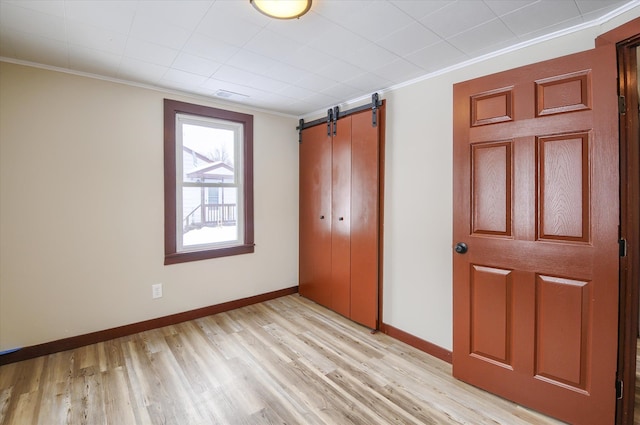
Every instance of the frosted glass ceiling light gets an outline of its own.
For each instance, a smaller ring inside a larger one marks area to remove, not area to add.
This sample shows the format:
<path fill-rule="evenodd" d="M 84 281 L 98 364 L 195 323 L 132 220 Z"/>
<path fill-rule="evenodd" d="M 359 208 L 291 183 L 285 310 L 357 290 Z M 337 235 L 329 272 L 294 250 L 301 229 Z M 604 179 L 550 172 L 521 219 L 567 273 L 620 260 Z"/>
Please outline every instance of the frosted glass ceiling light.
<path fill-rule="evenodd" d="M 298 18 L 305 14 L 311 7 L 312 0 L 250 0 L 250 3 L 260 12 L 267 16 L 278 19 L 291 19 Z"/>

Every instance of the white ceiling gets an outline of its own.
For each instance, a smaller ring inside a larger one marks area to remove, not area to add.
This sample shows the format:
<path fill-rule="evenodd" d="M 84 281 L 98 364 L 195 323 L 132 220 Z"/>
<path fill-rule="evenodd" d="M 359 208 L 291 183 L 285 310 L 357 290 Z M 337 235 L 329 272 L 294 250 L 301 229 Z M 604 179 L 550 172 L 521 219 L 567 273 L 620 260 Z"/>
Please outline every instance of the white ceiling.
<path fill-rule="evenodd" d="M 315 0 L 310 12 L 298 20 L 283 21 L 270 19 L 259 13 L 245 0 L 152 1 L 148 0 L 0 0 L 0 56 L 7 60 L 34 63 L 213 97 L 282 113 L 300 116 L 379 92 L 469 60 L 577 26 L 582 26 L 640 4 L 640 0 Z"/>

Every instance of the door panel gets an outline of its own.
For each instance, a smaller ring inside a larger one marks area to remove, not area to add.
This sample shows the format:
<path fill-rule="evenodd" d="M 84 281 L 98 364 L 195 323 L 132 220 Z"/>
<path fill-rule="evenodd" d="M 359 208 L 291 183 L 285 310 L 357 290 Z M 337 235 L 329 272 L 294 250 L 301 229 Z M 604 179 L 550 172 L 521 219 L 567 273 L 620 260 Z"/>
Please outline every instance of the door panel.
<path fill-rule="evenodd" d="M 351 295 L 351 242 L 350 238 L 351 228 L 351 162 L 352 158 L 351 149 L 351 116 L 338 120 L 336 124 L 336 133 L 333 137 L 332 158 L 332 219 L 331 256 L 332 260 L 331 275 L 332 288 L 331 293 L 331 303 L 332 309 L 346 317 L 350 317 Z"/>
<path fill-rule="evenodd" d="M 473 184 L 472 225 L 473 233 L 508 236 L 512 234 L 511 207 L 511 195 L 512 191 L 511 172 L 512 153 L 511 142 L 476 144 L 472 146 L 471 158 L 472 162 Z"/>
<path fill-rule="evenodd" d="M 512 334 L 511 330 L 512 294 L 512 286 L 511 271 L 507 270 L 480 266 L 473 266 L 470 284 L 471 296 L 471 354 L 479 357 L 483 357 L 488 361 L 494 361 L 509 367 L 511 366 L 511 356 Z"/>
<path fill-rule="evenodd" d="M 379 219 L 379 142 L 378 133 L 379 127 L 373 127 L 371 111 L 364 111 L 352 115 L 352 146 L 351 215 L 351 319 L 372 329 L 377 329 L 378 309 L 378 264 L 379 242 L 378 237 Z"/>
<path fill-rule="evenodd" d="M 316 126 L 304 130 L 304 140 L 300 145 L 299 176 L 300 180 L 299 241 L 299 290 L 300 294 L 330 308 L 331 304 L 331 201 L 331 139 L 327 134 L 326 127 Z"/>
<path fill-rule="evenodd" d="M 577 72 L 541 79 L 535 82 L 536 90 L 536 96 L 537 116 L 549 115 L 591 109 L 591 93 L 590 89 L 592 72 L 583 70 Z"/>
<path fill-rule="evenodd" d="M 615 383 L 617 340 L 618 278 L 618 163 L 616 65 L 615 48 L 607 47 L 548 61 L 454 85 L 454 243 L 465 242 L 469 248 L 467 254 L 454 254 L 454 334 L 453 373 L 460 379 L 574 424 L 613 424 L 615 409 Z"/>
<path fill-rule="evenodd" d="M 537 144 L 538 151 L 537 160 L 539 196 L 538 218 L 539 240 L 566 241 L 570 240 L 588 243 L 590 239 L 589 193 L 590 195 L 589 171 L 591 167 L 589 153 L 589 132 L 581 132 L 567 135 L 538 137 Z"/>
<path fill-rule="evenodd" d="M 536 280 L 537 318 L 536 377 L 572 387 L 576 390 L 586 391 L 588 354 L 589 320 L 592 312 L 590 304 L 591 286 L 589 282 L 539 275 Z"/>

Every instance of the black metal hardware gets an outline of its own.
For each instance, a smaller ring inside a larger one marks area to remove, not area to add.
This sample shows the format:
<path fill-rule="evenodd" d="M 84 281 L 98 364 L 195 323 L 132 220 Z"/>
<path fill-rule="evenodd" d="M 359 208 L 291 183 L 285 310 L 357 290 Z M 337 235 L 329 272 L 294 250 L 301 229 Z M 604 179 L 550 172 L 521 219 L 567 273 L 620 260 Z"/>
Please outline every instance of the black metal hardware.
<path fill-rule="evenodd" d="M 455 252 L 459 254 L 464 254 L 468 251 L 468 247 L 465 242 L 460 242 L 456 244 L 455 248 Z"/>
<path fill-rule="evenodd" d="M 339 107 L 337 106 L 336 105 L 333 109 L 333 118 L 334 122 L 333 127 L 333 135 L 335 136 L 337 133 L 337 123 L 339 116 Z"/>
<path fill-rule="evenodd" d="M 378 126 L 377 125 L 377 108 L 382 105 L 379 102 L 379 97 L 378 93 L 374 93 L 372 96 L 372 125 L 374 127 Z"/>
<path fill-rule="evenodd" d="M 625 239 L 621 238 L 620 240 L 619 238 L 619 256 L 622 257 L 626 257 L 627 255 L 627 242 Z"/>
<path fill-rule="evenodd" d="M 373 112 L 373 125 L 377 127 L 377 109 L 382 106 L 382 102 L 379 98 L 378 92 L 372 95 L 372 103 L 365 104 L 345 111 L 339 111 L 339 116 L 344 117 L 362 111 L 371 109 Z M 332 122 L 338 119 L 333 116 L 333 108 L 327 111 L 327 117 L 320 118 L 304 123 L 303 129 L 309 128 L 321 124 L 326 123 L 328 127 L 328 136 L 331 135 L 330 131 L 331 131 L 330 127 Z"/>
<path fill-rule="evenodd" d="M 620 95 L 618 99 L 619 114 L 626 114 L 626 100 L 625 96 Z"/>
<path fill-rule="evenodd" d="M 339 220 L 340 221 L 344 221 L 344 217 L 339 217 L 338 221 Z"/>
<path fill-rule="evenodd" d="M 304 127 L 304 119 L 301 118 L 299 121 L 299 126 L 297 127 L 299 134 L 299 143 L 302 143 L 302 131 Z"/>
<path fill-rule="evenodd" d="M 326 216 L 322 215 L 321 214 L 320 219 L 324 219 L 325 217 Z"/>
<path fill-rule="evenodd" d="M 620 400 L 621 399 L 624 397 L 624 386 L 623 381 L 617 380 L 615 385 L 616 387 L 616 399 Z"/>

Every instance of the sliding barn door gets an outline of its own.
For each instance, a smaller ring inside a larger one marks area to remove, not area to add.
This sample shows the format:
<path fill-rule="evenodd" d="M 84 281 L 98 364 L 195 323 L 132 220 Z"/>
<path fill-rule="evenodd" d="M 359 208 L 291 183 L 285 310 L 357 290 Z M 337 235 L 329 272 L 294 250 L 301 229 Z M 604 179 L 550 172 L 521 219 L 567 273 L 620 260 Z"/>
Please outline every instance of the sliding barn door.
<path fill-rule="evenodd" d="M 331 271 L 332 292 L 331 297 L 331 308 L 346 317 L 350 317 L 351 305 L 351 178 L 351 163 L 352 159 L 351 144 L 351 116 L 338 120 L 335 124 L 335 134 L 332 140 L 332 219 L 331 256 L 332 260 Z"/>
<path fill-rule="evenodd" d="M 328 125 L 326 121 L 303 128 L 300 146 L 300 186 L 299 293 L 371 329 L 378 329 L 379 293 L 380 278 L 379 263 L 381 241 L 380 224 L 382 174 L 381 165 L 383 140 L 384 104 L 376 100 L 376 107 L 348 111 L 336 120 L 330 117 Z"/>
<path fill-rule="evenodd" d="M 618 244 L 619 200 L 616 65 L 615 49 L 609 46 L 461 83 L 454 86 L 454 331 L 453 372 L 457 378 L 573 424 L 607 425 L 615 422 L 615 389 L 618 318 Z"/>
<path fill-rule="evenodd" d="M 299 197 L 300 201 L 299 214 L 299 293 L 325 306 L 331 306 L 331 247 L 332 239 L 331 234 L 332 208 L 331 199 L 332 181 L 331 177 L 332 169 L 332 145 L 325 126 L 313 126 L 304 131 L 304 143 L 300 143 L 299 164 Z"/>
<path fill-rule="evenodd" d="M 380 213 L 380 186 L 381 182 L 379 166 L 380 158 L 380 127 L 372 125 L 372 111 L 364 111 L 352 115 L 352 140 L 351 145 L 352 155 L 351 166 L 352 170 L 351 189 L 351 319 L 372 329 L 377 329 L 378 325 L 379 269 L 378 260 L 380 245 L 379 221 Z"/>

